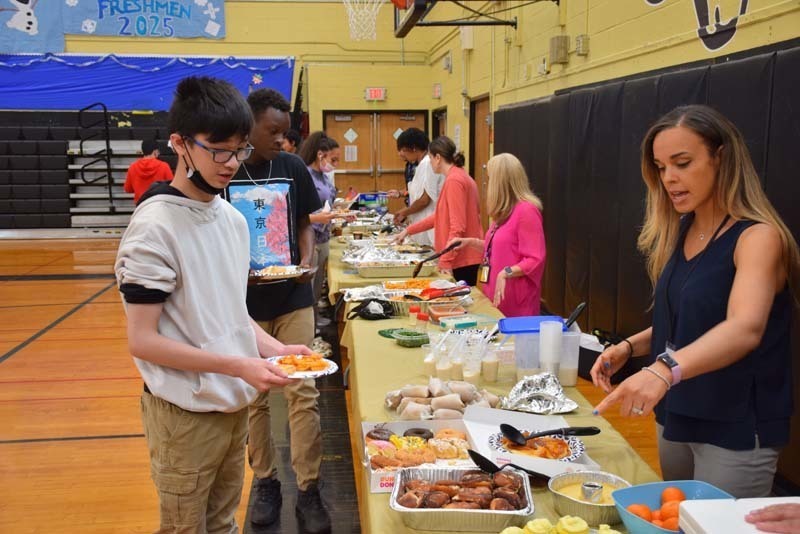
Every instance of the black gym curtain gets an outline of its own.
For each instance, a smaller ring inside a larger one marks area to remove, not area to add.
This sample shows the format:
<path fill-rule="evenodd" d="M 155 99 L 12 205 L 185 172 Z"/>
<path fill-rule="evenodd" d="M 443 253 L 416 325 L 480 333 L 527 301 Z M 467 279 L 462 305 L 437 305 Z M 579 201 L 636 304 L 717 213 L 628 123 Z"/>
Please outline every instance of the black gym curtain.
<path fill-rule="evenodd" d="M 580 322 L 582 329 L 601 328 L 627 336 L 649 326 L 651 287 L 635 243 L 643 220 L 645 189 L 640 173 L 639 146 L 646 131 L 657 118 L 677 106 L 694 103 L 707 104 L 721 111 L 741 129 L 768 195 L 797 238 L 800 238 L 800 211 L 794 206 L 800 198 L 800 91 L 800 47 L 625 81 L 615 81 L 565 92 L 545 99 L 495 112 L 495 153 L 509 152 L 519 157 L 527 170 L 535 192 L 543 199 L 547 250 L 547 261 L 542 297 L 549 311 L 565 316 L 581 301 L 589 304 Z"/>

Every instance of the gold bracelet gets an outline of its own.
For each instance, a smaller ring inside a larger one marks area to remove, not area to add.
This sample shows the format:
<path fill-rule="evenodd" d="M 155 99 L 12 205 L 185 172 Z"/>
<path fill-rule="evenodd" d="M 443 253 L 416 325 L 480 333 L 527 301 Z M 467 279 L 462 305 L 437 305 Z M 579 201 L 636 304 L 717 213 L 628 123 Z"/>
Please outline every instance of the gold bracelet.
<path fill-rule="evenodd" d="M 642 371 L 647 371 L 651 373 L 656 376 L 664 382 L 667 387 L 667 391 L 671 388 L 671 384 L 668 379 L 653 369 L 649 367 L 644 367 L 643 366 Z"/>

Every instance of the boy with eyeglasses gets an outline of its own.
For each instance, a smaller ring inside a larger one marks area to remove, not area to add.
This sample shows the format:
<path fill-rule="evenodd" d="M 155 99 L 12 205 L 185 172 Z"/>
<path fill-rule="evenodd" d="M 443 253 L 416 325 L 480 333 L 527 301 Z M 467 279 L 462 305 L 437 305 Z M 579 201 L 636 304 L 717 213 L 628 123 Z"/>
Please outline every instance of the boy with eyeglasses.
<path fill-rule="evenodd" d="M 144 380 L 141 410 L 153 478 L 160 500 L 160 532 L 223 533 L 238 532 L 234 516 L 242 494 L 248 406 L 261 391 L 293 382 L 262 357 L 309 351 L 305 346 L 286 346 L 267 334 L 249 317 L 246 305 L 249 254 L 247 225 L 242 215 L 218 196 L 254 149 L 247 143 L 253 120 L 246 101 L 234 86 L 219 79 L 190 77 L 179 82 L 169 116 L 172 147 L 179 159 L 173 182 L 154 185 L 142 198 L 119 245 L 115 271 L 127 313 L 129 349 Z"/>

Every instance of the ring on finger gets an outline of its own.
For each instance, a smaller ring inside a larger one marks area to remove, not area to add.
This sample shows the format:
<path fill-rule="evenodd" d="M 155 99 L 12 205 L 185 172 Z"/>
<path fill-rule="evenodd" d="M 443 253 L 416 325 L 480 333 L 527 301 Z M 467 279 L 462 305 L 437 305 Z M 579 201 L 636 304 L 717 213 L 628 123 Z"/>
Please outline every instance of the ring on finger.
<path fill-rule="evenodd" d="M 631 409 L 631 413 L 633 413 L 635 415 L 643 415 L 644 413 L 644 412 L 643 408 L 634 407 L 632 408 Z"/>

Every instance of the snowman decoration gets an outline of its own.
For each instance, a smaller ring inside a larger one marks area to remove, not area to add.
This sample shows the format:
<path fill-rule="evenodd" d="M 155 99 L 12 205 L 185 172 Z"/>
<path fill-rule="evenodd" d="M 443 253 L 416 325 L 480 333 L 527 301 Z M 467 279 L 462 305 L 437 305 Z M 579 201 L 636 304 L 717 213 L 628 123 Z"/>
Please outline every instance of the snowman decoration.
<path fill-rule="evenodd" d="M 0 8 L 0 11 L 12 11 L 16 12 L 12 16 L 6 23 L 7 27 L 32 35 L 38 35 L 38 20 L 34 12 L 34 8 L 39 0 L 8 0 L 12 6 L 11 8 Z"/>

